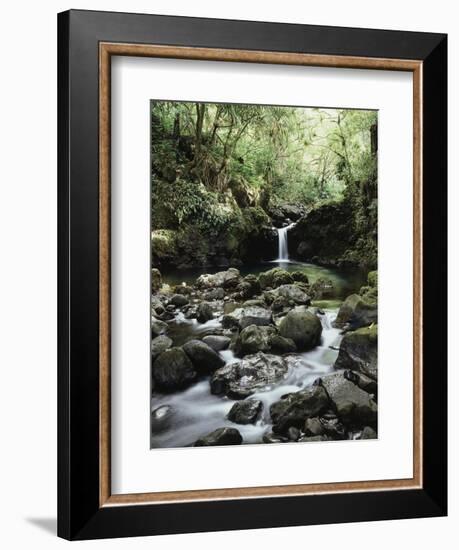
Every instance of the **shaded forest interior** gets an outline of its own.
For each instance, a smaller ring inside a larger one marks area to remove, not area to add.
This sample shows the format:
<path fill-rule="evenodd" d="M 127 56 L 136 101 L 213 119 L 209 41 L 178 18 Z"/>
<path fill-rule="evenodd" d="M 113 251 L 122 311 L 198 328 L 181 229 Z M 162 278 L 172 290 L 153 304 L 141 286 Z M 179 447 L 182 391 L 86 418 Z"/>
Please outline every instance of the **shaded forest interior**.
<path fill-rule="evenodd" d="M 268 260 L 276 258 L 277 236 L 273 228 L 296 222 L 289 232 L 290 256 L 296 260 L 332 267 L 359 267 L 375 270 L 377 262 L 377 111 L 356 110 L 151 101 L 152 267 L 168 268 L 223 267 Z"/>

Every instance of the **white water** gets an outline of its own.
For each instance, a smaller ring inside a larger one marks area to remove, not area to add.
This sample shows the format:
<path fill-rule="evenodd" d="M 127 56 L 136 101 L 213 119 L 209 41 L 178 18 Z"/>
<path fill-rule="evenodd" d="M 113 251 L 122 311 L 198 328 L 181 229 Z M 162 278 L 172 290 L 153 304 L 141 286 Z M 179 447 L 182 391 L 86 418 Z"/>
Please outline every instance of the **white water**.
<path fill-rule="evenodd" d="M 289 262 L 288 241 L 288 232 L 293 226 L 294 228 L 295 222 L 285 227 L 277 228 L 278 238 L 278 255 L 277 262 L 285 262 L 285 263 Z"/>
<path fill-rule="evenodd" d="M 200 437 L 220 427 L 234 427 L 239 430 L 245 443 L 261 443 L 263 434 L 271 430 L 269 407 L 287 393 L 299 391 L 312 384 L 317 378 L 333 371 L 333 366 L 338 352 L 329 346 L 338 347 L 341 338 L 339 330 L 332 327 L 332 323 L 336 316 L 336 311 L 326 311 L 324 315 L 320 315 L 323 329 L 321 345 L 308 352 L 293 354 L 297 359 L 283 380 L 276 385 L 268 386 L 250 397 L 263 401 L 263 412 L 260 419 L 253 425 L 241 425 L 232 423 L 226 417 L 235 401 L 224 397 L 212 395 L 210 391 L 209 378 L 204 379 L 184 391 L 168 395 L 153 396 L 151 406 L 152 410 L 164 405 L 170 405 L 174 410 L 172 423 L 168 429 L 153 436 L 151 442 L 153 447 L 180 447 L 189 446 Z M 219 352 L 227 364 L 238 360 L 230 350 Z M 191 335 L 198 327 L 190 323 Z M 213 319 L 210 323 L 219 323 L 220 319 Z"/>

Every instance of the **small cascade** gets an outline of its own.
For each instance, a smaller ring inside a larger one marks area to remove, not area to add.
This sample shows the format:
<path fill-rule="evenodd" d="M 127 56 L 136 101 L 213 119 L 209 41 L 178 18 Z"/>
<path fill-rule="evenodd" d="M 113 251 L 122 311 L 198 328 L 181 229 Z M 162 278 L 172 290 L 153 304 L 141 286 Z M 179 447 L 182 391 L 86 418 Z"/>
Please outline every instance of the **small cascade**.
<path fill-rule="evenodd" d="M 278 257 L 276 261 L 281 262 L 289 262 L 288 241 L 288 232 L 293 226 L 294 228 L 295 222 L 289 225 L 281 228 L 277 228 L 278 238 Z"/>

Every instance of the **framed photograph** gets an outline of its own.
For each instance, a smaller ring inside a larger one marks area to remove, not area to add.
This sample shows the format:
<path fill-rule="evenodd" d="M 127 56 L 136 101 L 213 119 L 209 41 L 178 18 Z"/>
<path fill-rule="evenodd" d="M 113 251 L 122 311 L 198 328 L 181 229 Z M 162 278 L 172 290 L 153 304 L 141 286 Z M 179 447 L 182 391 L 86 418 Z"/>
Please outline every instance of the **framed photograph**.
<path fill-rule="evenodd" d="M 446 291 L 447 37 L 436 34 L 71 10 L 59 14 L 58 107 L 59 280 L 58 343 L 59 470 L 58 534 L 69 540 L 404 518 L 442 516 L 447 510 Z"/>

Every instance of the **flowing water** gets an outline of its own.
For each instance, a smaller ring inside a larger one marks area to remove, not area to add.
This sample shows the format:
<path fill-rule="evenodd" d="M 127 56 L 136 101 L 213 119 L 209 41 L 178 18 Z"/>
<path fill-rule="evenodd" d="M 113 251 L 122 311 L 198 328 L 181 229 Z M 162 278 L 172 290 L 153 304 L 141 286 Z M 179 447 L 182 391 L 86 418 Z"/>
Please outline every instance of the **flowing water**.
<path fill-rule="evenodd" d="M 333 348 L 339 347 L 341 337 L 339 330 L 332 327 L 332 322 L 336 316 L 336 311 L 326 311 L 320 316 L 323 329 L 321 345 L 308 352 L 293 354 L 297 359 L 296 363 L 291 367 L 284 380 L 277 385 L 268 387 L 250 397 L 263 401 L 263 412 L 261 417 L 255 424 L 243 425 L 231 423 L 226 417 L 235 401 L 224 397 L 212 395 L 210 392 L 209 377 L 204 378 L 186 390 L 169 395 L 154 395 L 151 402 L 152 411 L 166 405 L 171 407 L 172 412 L 169 427 L 163 431 L 154 434 L 151 439 L 151 447 L 180 447 L 189 446 L 200 437 L 220 427 L 236 427 L 240 432 L 245 443 L 261 443 L 263 434 L 270 430 L 271 424 L 269 414 L 269 406 L 280 399 L 282 395 L 300 390 L 310 385 L 319 377 L 331 372 L 338 352 Z M 186 320 L 182 315 L 176 322 L 183 337 L 183 332 L 187 334 L 186 339 L 203 336 L 206 332 L 220 325 L 220 318 L 201 325 L 194 320 Z M 219 352 L 227 364 L 238 360 L 230 350 Z M 175 340 L 173 328 L 169 335 Z"/>
<path fill-rule="evenodd" d="M 190 446 L 200 437 L 222 427 L 236 427 L 241 433 L 244 443 L 261 443 L 263 434 L 271 429 L 269 411 L 270 405 L 280 399 L 282 395 L 301 390 L 312 384 L 320 376 L 332 372 L 341 339 L 340 331 L 332 326 L 341 301 L 350 294 L 357 291 L 364 283 L 364 274 L 356 270 L 339 270 L 323 268 L 313 264 L 296 262 L 289 260 L 288 247 L 288 232 L 294 224 L 278 229 L 278 259 L 264 264 L 238 267 L 242 276 L 251 273 L 256 275 L 273 267 L 273 263 L 289 271 L 301 271 L 306 273 L 311 284 L 320 278 L 332 279 L 334 290 L 334 300 L 324 300 L 311 304 L 322 308 L 318 314 L 323 328 L 321 344 L 309 352 L 292 354 L 296 359 L 282 382 L 264 389 L 250 397 L 263 401 L 263 412 L 259 420 L 254 424 L 245 425 L 235 424 L 227 419 L 227 415 L 235 401 L 225 397 L 212 395 L 210 391 L 209 377 L 203 378 L 186 390 L 166 395 L 154 394 L 151 401 L 151 411 L 157 411 L 157 417 L 168 414 L 166 428 L 155 432 L 151 437 L 151 448 L 159 448 Z M 213 333 L 221 327 L 221 316 L 200 325 L 196 319 L 187 319 L 179 311 L 170 325 L 168 335 L 173 341 L 175 346 L 183 345 L 186 341 Z M 163 272 L 163 280 L 170 285 L 194 282 L 201 273 L 213 273 L 223 268 L 205 268 L 183 271 Z M 219 352 L 226 364 L 239 360 L 230 349 Z"/>
<path fill-rule="evenodd" d="M 281 228 L 275 228 L 277 232 L 278 236 L 278 257 L 276 261 L 285 263 L 289 262 L 288 241 L 288 231 L 295 226 L 295 222 L 291 224 Z"/>

